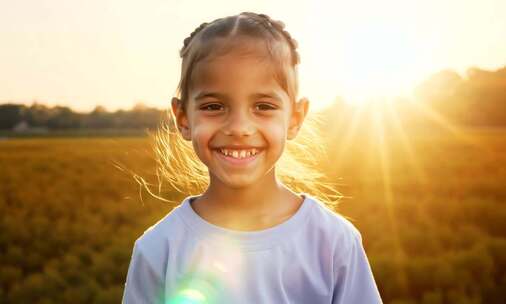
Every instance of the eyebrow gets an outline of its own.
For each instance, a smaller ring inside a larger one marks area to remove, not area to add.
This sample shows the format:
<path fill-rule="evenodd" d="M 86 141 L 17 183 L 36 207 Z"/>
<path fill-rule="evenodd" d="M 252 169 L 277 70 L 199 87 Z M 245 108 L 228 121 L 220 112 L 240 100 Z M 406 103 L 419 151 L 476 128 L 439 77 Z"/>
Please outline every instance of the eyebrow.
<path fill-rule="evenodd" d="M 229 98 L 226 94 L 222 94 L 217 92 L 213 92 L 201 91 L 195 98 L 196 101 L 209 97 L 225 100 Z M 274 92 L 268 92 L 264 93 L 256 93 L 251 96 L 255 99 L 260 98 L 271 98 L 280 101 L 282 100 L 280 96 L 276 93 Z"/>
<path fill-rule="evenodd" d="M 252 96 L 255 98 L 270 98 L 274 99 L 278 101 L 280 101 L 282 100 L 280 96 L 277 93 L 273 92 L 270 92 L 266 93 L 257 93 Z"/>
<path fill-rule="evenodd" d="M 209 97 L 213 97 L 219 99 L 226 99 L 226 95 L 215 92 L 211 92 L 201 91 L 195 98 L 195 100 L 198 100 L 203 99 Z"/>

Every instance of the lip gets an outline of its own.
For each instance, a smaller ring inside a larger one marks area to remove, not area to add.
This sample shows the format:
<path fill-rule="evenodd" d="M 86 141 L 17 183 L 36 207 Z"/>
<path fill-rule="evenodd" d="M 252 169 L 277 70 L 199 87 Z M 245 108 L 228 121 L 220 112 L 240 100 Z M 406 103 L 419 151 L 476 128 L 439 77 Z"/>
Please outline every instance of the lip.
<path fill-rule="evenodd" d="M 249 164 L 255 161 L 255 160 L 263 151 L 262 149 L 258 149 L 258 153 L 252 156 L 239 159 L 227 156 L 218 151 L 220 150 L 216 149 L 212 152 L 217 154 L 218 158 L 229 164 L 233 165 L 237 165 L 244 166 Z"/>
<path fill-rule="evenodd" d="M 262 148 L 260 147 L 251 146 L 243 145 L 231 145 L 227 146 L 222 146 L 214 148 L 215 149 L 217 150 L 222 149 L 240 150 L 245 149 L 243 150 L 252 149 L 262 150 Z"/>

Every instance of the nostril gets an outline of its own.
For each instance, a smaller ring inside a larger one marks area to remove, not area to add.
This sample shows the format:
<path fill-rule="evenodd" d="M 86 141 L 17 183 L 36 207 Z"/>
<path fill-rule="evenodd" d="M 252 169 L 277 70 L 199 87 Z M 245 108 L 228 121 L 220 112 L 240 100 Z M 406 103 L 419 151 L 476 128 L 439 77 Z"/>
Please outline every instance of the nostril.
<path fill-rule="evenodd" d="M 256 128 L 255 127 L 252 122 L 247 119 L 235 118 L 237 119 L 230 119 L 228 122 L 222 129 L 223 134 L 227 135 L 228 136 L 249 136 L 255 133 Z"/>
<path fill-rule="evenodd" d="M 223 133 L 228 136 L 249 136 L 254 134 L 255 132 L 255 128 L 253 127 L 246 126 L 242 125 L 242 126 L 231 127 L 225 128 L 223 129 Z"/>

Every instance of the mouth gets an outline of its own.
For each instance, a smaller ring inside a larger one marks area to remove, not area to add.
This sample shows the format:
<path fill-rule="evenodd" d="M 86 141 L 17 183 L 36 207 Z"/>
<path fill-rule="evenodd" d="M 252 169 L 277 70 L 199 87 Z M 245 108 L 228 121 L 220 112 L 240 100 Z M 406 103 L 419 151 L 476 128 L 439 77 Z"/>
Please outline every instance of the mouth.
<path fill-rule="evenodd" d="M 219 148 L 214 150 L 219 157 L 229 163 L 234 164 L 238 164 L 242 165 L 250 163 L 255 160 L 258 156 L 264 150 L 257 148 L 239 149 Z"/>
<path fill-rule="evenodd" d="M 219 148 L 215 150 L 217 151 L 223 155 L 229 157 L 231 157 L 235 159 L 242 159 L 254 156 L 260 152 L 260 149 L 256 148 L 239 149 L 223 148 Z"/>

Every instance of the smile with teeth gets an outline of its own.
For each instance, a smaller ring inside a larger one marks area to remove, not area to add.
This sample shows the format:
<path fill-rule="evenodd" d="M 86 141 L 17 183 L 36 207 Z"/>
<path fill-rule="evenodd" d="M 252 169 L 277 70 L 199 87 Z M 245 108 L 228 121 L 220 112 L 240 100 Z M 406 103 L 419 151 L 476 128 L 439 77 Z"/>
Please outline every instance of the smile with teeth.
<path fill-rule="evenodd" d="M 238 159 L 246 158 L 254 156 L 259 152 L 259 150 L 255 148 L 249 149 L 242 149 L 238 150 L 228 149 L 222 148 L 224 149 L 218 149 L 219 152 L 224 155 L 230 157 Z"/>

